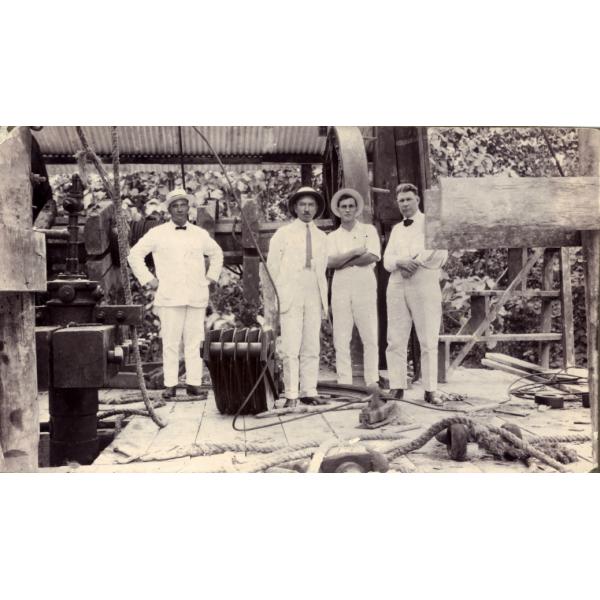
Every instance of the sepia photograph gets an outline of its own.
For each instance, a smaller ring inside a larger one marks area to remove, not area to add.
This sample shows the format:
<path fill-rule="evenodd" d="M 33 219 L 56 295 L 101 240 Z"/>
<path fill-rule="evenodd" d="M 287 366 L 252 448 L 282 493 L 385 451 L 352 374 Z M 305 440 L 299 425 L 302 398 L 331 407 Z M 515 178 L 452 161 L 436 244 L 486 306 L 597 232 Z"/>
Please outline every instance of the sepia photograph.
<path fill-rule="evenodd" d="M 598 406 L 597 357 L 600 131 L 595 128 L 344 126 L 3 126 L 0 135 L 1 253 L 0 467 L 7 472 L 337 473 L 476 472 L 490 473 L 589 472 L 598 468 Z"/>
<path fill-rule="evenodd" d="M 274 0 L 99 2 L 21 0 L 0 5 L 0 546 L 1 594 L 8 599 L 243 600 L 530 599 L 559 600 L 588 597 L 597 586 L 599 423 L 600 132 L 596 9 L 584 0 L 559 3 L 375 0 L 278 2 Z"/>

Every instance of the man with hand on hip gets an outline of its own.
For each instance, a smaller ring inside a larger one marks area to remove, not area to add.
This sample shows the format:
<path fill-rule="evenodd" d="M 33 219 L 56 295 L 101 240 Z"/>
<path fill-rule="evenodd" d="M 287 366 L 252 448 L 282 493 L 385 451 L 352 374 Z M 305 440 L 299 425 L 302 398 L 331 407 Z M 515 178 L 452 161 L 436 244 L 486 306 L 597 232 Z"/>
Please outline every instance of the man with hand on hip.
<path fill-rule="evenodd" d="M 186 377 L 186 391 L 188 395 L 199 395 L 203 368 L 200 352 L 200 347 L 204 337 L 204 320 L 209 298 L 209 285 L 217 283 L 223 264 L 223 254 L 221 249 L 205 230 L 188 221 L 189 204 L 192 199 L 183 189 L 175 189 L 167 194 L 164 204 L 171 217 L 170 221 L 150 229 L 131 249 L 128 259 L 129 264 L 135 276 L 143 286 L 156 290 L 154 305 L 161 322 L 161 332 L 163 347 L 163 364 L 165 389 L 162 395 L 165 399 L 174 398 L 178 381 L 179 347 L 183 337 Z M 152 253 L 156 271 L 156 277 L 152 275 L 143 258 Z M 205 255 L 209 257 L 209 268 L 206 272 Z"/>
<path fill-rule="evenodd" d="M 328 248 L 328 266 L 335 270 L 333 278 L 332 291 L 333 337 L 336 355 L 336 367 L 339 384 L 352 384 L 352 374 L 350 346 L 354 324 L 357 328 L 363 345 L 364 380 L 367 386 L 379 385 L 379 363 L 377 319 L 377 283 L 374 271 L 375 263 L 381 259 L 380 242 L 377 231 L 373 225 L 359 222 L 357 218 L 361 215 L 364 208 L 364 200 L 356 190 L 345 188 L 336 192 L 331 201 L 331 210 L 341 221 L 341 226 L 327 236 Z"/>
<path fill-rule="evenodd" d="M 302 403 L 312 405 L 327 403 L 318 397 L 317 384 L 319 369 L 321 320 L 326 317 L 328 308 L 326 275 L 327 259 L 327 248 L 326 235 L 312 221 L 323 213 L 324 200 L 316 190 L 310 187 L 302 187 L 290 196 L 287 207 L 296 220 L 276 230 L 270 241 L 267 264 L 279 296 L 283 367 L 286 407 L 294 407 L 299 397 Z"/>
<path fill-rule="evenodd" d="M 425 216 L 419 209 L 418 189 L 410 183 L 400 183 L 396 189 L 396 199 L 404 220 L 394 226 L 383 259 L 385 269 L 391 273 L 387 287 L 388 343 L 386 355 L 391 394 L 392 398 L 401 399 L 407 386 L 407 349 L 413 321 L 421 349 L 421 362 L 425 401 L 434 404 L 442 404 L 437 394 L 437 361 L 438 341 L 442 315 L 440 279 L 441 268 L 447 260 L 447 250 L 425 250 Z"/>

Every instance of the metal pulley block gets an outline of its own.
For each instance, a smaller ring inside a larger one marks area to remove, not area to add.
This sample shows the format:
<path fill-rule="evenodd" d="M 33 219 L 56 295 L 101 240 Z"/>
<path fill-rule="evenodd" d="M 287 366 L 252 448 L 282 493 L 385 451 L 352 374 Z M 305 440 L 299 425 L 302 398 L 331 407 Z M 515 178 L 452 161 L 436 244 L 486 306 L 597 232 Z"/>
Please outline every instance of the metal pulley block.
<path fill-rule="evenodd" d="M 279 390 L 279 375 L 274 358 L 275 350 L 275 336 L 272 330 L 259 328 L 232 328 L 211 331 L 204 342 L 202 355 L 210 373 L 217 408 L 223 414 L 237 414 L 245 400 L 250 396 L 240 414 L 255 414 L 272 409 Z"/>

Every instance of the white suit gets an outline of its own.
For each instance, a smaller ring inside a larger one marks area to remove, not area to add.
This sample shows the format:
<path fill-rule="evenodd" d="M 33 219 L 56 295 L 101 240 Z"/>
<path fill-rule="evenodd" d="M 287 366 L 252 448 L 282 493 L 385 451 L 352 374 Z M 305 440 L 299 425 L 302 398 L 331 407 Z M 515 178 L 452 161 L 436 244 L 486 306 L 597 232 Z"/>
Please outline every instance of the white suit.
<path fill-rule="evenodd" d="M 178 378 L 179 347 L 183 336 L 186 371 L 186 384 L 200 386 L 202 377 L 202 362 L 200 358 L 200 345 L 204 338 L 204 319 L 209 297 L 208 278 L 218 282 L 223 263 L 223 253 L 219 246 L 204 229 L 188 222 L 183 229 L 177 229 L 171 220 L 148 231 L 130 251 L 128 261 L 136 278 L 144 285 L 154 278 L 145 263 L 144 257 L 152 253 L 159 285 L 155 297 L 154 306 L 161 321 L 161 331 L 163 346 L 163 365 L 165 387 L 177 386 Z M 206 273 L 205 256 L 209 256 L 210 266 Z"/>
<path fill-rule="evenodd" d="M 306 268 L 306 252 L 307 224 L 297 219 L 278 229 L 270 240 L 267 265 L 275 284 L 280 299 L 280 316 L 285 394 L 287 399 L 297 399 L 300 391 L 300 397 L 317 397 L 317 384 L 319 368 L 320 344 L 320 332 L 322 316 L 327 314 L 327 284 L 326 280 L 327 254 L 326 234 L 312 222 L 308 224 L 312 245 L 312 258 L 310 262 L 310 268 Z"/>
<path fill-rule="evenodd" d="M 435 391 L 437 387 L 437 347 L 442 314 L 441 305 L 440 270 L 447 258 L 447 251 L 443 250 L 430 251 L 425 249 L 425 221 L 423 213 L 419 211 L 412 217 L 413 224 L 406 227 L 403 222 L 396 224 L 393 229 L 384 254 L 384 268 L 391 273 L 387 289 L 388 339 L 386 354 L 390 386 L 391 389 L 407 389 L 407 349 L 412 323 L 414 322 L 421 349 L 421 359 L 422 379 L 425 391 Z M 396 260 L 414 258 L 420 265 L 415 273 L 409 278 L 404 278 L 396 265 Z"/>
<path fill-rule="evenodd" d="M 339 384 L 352 384 L 352 373 L 350 347 L 353 328 L 356 324 L 363 346 L 364 377 L 366 385 L 377 384 L 379 379 L 378 363 L 379 359 L 377 321 L 377 283 L 374 271 L 375 263 L 363 266 L 352 266 L 341 269 L 336 269 L 333 277 L 332 290 L 333 335 L 336 354 L 336 367 Z M 346 253 L 358 246 L 364 246 L 369 253 L 381 258 L 380 242 L 375 226 L 356 221 L 350 232 L 341 226 L 327 236 L 329 258 Z"/>

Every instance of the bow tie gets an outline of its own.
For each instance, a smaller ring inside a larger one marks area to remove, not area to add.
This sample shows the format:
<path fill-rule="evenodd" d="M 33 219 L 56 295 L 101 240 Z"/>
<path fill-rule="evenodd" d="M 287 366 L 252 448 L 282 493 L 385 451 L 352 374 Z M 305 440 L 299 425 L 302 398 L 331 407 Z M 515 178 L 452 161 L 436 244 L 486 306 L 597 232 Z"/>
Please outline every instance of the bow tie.
<path fill-rule="evenodd" d="M 414 220 L 410 219 L 404 219 L 403 222 L 404 227 L 408 227 L 413 224 Z"/>
<path fill-rule="evenodd" d="M 186 226 L 177 226 L 176 225 L 175 230 L 186 230 Z"/>

